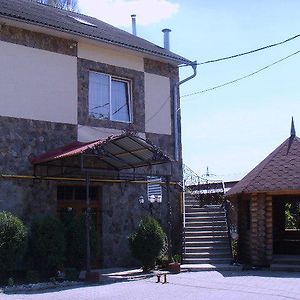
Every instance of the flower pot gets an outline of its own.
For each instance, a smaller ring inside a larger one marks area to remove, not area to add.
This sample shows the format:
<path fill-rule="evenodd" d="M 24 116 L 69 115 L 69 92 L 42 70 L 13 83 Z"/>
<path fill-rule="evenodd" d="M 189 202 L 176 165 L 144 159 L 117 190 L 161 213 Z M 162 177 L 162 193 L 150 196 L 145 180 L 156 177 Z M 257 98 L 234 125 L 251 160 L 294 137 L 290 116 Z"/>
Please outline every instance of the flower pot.
<path fill-rule="evenodd" d="M 173 273 L 180 273 L 180 263 L 176 262 L 172 262 L 174 263 L 169 263 L 168 266 L 168 271 L 172 272 Z"/>
<path fill-rule="evenodd" d="M 85 277 L 85 281 L 87 282 L 94 283 L 98 283 L 100 280 L 100 274 L 97 272 L 87 272 Z"/>

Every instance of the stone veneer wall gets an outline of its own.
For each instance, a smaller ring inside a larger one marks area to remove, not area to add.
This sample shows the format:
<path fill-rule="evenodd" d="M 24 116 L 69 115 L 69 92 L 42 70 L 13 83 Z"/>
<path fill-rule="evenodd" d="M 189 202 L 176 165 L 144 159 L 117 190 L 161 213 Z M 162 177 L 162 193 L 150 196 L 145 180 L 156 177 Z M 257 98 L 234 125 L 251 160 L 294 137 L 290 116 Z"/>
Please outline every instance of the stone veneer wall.
<path fill-rule="evenodd" d="M 31 120 L 18 118 L 4 117 L 0 117 L 0 174 L 23 175 L 33 175 L 33 168 L 28 159 L 30 156 L 34 156 L 72 142 L 76 139 L 77 131 L 75 125 Z M 54 212 L 56 208 L 56 184 L 52 182 L 39 181 L 35 180 L 20 180 L 0 179 L 0 210 L 8 210 L 18 215 L 26 220 L 39 213 Z"/>
<path fill-rule="evenodd" d="M 73 56 L 77 56 L 77 42 L 73 41 L 48 35 L 43 33 L 35 32 L 2 24 L 1 23 L 0 32 L 0 40 L 6 42 L 17 44 L 29 47 L 36 48 L 53 52 Z"/>
<path fill-rule="evenodd" d="M 138 225 L 141 219 L 149 214 L 149 210 L 145 209 L 139 204 L 138 199 L 142 194 L 145 198 L 147 194 L 146 185 L 138 184 L 129 184 L 107 184 L 103 185 L 102 238 L 103 252 L 103 267 L 107 267 L 122 266 L 126 267 L 131 266 L 138 266 L 139 264 L 131 255 L 128 242 L 128 237 Z M 178 199 L 179 195 L 172 187 L 171 195 L 173 199 L 172 229 L 172 239 L 173 253 L 180 253 L 180 239 L 178 239 L 180 230 L 177 223 L 179 215 L 174 208 L 174 199 Z M 168 232 L 168 208 L 166 198 L 166 191 L 163 187 L 163 202 L 160 204 L 154 204 L 153 216 L 159 220 L 166 233 Z M 148 208 L 147 200 L 143 207 Z M 172 195 L 174 192 L 177 195 Z"/>

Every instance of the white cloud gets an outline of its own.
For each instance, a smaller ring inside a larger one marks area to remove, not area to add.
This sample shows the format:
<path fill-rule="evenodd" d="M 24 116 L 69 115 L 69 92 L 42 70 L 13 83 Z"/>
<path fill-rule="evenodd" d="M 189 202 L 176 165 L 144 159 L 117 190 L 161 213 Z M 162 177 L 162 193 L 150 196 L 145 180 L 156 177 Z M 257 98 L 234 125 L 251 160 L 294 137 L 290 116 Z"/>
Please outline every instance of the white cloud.
<path fill-rule="evenodd" d="M 179 4 L 166 0 L 78 0 L 81 13 L 92 16 L 115 26 L 130 26 L 131 22 L 131 14 L 137 14 L 137 25 L 148 25 L 159 22 L 168 18 L 179 11 Z"/>

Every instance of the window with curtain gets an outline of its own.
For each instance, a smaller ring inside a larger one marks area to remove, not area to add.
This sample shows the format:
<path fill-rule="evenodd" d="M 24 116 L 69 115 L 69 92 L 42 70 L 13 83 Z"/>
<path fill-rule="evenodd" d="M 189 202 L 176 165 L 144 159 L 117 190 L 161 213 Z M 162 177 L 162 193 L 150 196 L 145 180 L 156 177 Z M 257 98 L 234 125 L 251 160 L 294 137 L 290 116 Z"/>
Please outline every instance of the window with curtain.
<path fill-rule="evenodd" d="M 117 78 L 110 75 L 100 73 L 96 72 L 89 72 L 89 115 L 96 119 L 105 119 L 114 121 L 127 122 L 131 122 L 131 108 L 130 85 L 130 81 Z"/>

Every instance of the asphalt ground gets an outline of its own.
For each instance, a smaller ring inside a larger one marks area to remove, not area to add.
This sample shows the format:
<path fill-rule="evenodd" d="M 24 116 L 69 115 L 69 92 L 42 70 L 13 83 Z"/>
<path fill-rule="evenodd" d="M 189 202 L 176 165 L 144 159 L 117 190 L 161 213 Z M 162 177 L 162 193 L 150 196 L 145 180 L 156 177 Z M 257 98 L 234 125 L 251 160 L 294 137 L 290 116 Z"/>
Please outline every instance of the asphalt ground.
<path fill-rule="evenodd" d="M 0 300 L 28 300 L 30 299 L 39 300 L 49 299 L 54 300 L 73 300 L 82 299 L 86 300 L 101 299 L 119 299 L 130 300 L 141 299 L 158 300 L 171 299 L 169 300 L 182 299 L 186 300 L 195 299 L 215 300 L 236 299 L 241 300 L 245 299 L 249 300 L 256 299 L 262 300 L 275 299 L 300 299 L 300 273 L 292 273 L 261 271 L 254 271 L 227 272 L 220 273 L 215 271 L 205 272 L 190 272 L 173 275 L 168 275 L 168 283 L 164 284 L 160 283 L 156 283 L 157 278 L 155 277 L 140 279 L 125 279 L 120 282 L 106 282 L 105 284 L 66 288 L 58 290 L 39 291 L 26 293 L 22 292 L 11 294 L 0 294 Z"/>

